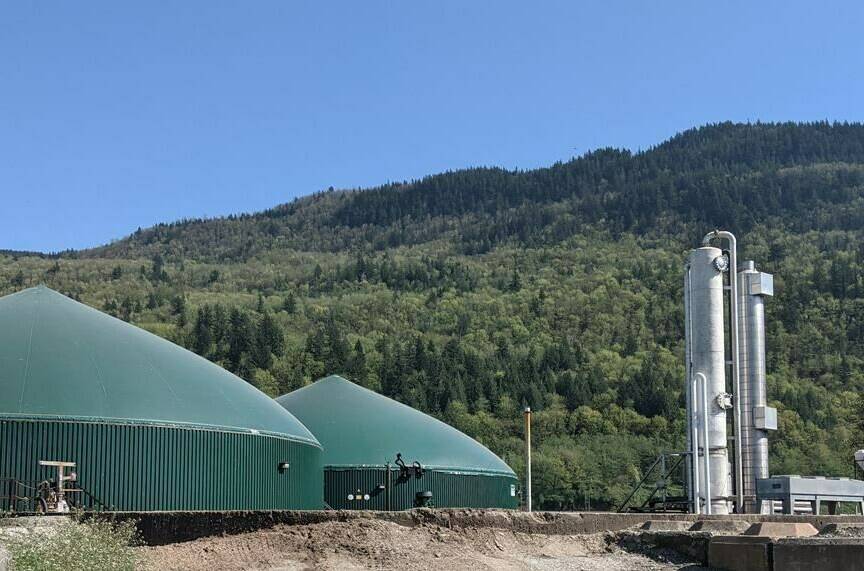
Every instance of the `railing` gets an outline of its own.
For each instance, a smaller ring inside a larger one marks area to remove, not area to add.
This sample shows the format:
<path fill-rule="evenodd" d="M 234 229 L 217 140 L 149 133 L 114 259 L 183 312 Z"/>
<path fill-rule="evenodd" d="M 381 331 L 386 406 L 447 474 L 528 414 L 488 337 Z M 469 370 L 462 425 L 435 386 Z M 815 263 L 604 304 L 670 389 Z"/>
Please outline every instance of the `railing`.
<path fill-rule="evenodd" d="M 686 487 L 683 483 L 674 481 L 673 477 L 682 465 L 682 463 L 689 453 L 685 452 L 674 452 L 659 455 L 633 490 L 617 509 L 618 512 L 630 511 L 645 512 L 686 512 L 689 508 L 689 502 Z M 650 488 L 650 492 L 640 505 L 631 505 L 631 501 L 640 491 Z M 659 476 L 652 486 L 646 484 L 656 472 Z"/>
<path fill-rule="evenodd" d="M 40 492 L 40 485 L 47 480 L 35 482 L 27 482 L 9 478 L 0 478 L 0 488 L 5 494 L 0 496 L 0 512 L 5 511 L 13 513 L 38 513 L 40 509 L 40 501 L 43 497 Z M 70 510 L 99 511 L 105 511 L 110 509 L 103 501 L 82 487 L 63 487 L 64 496 Z M 48 481 L 53 490 L 53 483 Z"/>

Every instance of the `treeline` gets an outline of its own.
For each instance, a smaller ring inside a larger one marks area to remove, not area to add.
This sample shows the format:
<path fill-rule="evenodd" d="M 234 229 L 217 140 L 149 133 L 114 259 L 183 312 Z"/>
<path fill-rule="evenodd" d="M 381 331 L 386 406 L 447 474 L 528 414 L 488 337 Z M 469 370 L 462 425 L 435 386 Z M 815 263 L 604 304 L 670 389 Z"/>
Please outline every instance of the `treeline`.
<path fill-rule="evenodd" d="M 613 232 L 643 232 L 686 240 L 692 235 L 720 226 L 742 233 L 767 220 L 785 225 L 795 232 L 832 229 L 855 230 L 864 223 L 860 202 L 864 177 L 864 128 L 861 124 L 818 123 L 748 124 L 723 123 L 689 130 L 656 147 L 636 154 L 613 149 L 599 150 L 551 167 L 529 171 L 477 168 L 451 172 L 360 191 L 329 190 L 261 213 L 208 220 L 186 220 L 138 231 L 126 239 L 95 250 L 68 255 L 132 257 L 150 256 L 155 252 L 177 259 L 187 257 L 217 261 L 242 261 L 277 247 L 311 251 L 381 250 L 445 239 L 470 254 L 487 252 L 501 244 L 551 245 L 589 227 Z"/>

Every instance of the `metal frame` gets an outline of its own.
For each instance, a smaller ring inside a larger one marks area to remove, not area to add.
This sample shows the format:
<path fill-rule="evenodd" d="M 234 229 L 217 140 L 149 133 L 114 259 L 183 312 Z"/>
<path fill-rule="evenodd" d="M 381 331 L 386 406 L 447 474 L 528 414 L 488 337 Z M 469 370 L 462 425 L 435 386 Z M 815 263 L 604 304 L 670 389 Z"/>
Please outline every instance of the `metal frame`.
<path fill-rule="evenodd" d="M 659 455 L 645 473 L 640 482 L 636 485 L 628 496 L 617 508 L 616 512 L 633 511 L 639 512 L 646 511 L 668 512 L 673 511 L 686 511 L 682 509 L 670 509 L 670 504 L 684 506 L 683 502 L 686 498 L 688 505 L 691 499 L 687 497 L 668 496 L 668 492 L 672 474 L 681 467 L 685 459 L 689 459 L 690 451 L 666 453 Z M 628 506 L 633 498 L 640 490 L 644 489 L 644 485 L 655 472 L 659 465 L 660 479 L 655 484 L 647 498 L 638 506 Z M 647 508 L 659 491 L 661 498 L 659 502 L 661 508 L 657 509 L 653 506 L 649 509 Z M 684 469 L 685 477 L 681 479 L 686 481 L 687 469 Z M 669 459 L 673 459 L 670 464 Z"/>
<path fill-rule="evenodd" d="M 796 510 L 796 504 L 809 503 L 812 515 L 819 515 L 821 503 L 828 503 L 829 513 L 836 513 L 837 503 L 854 503 L 859 511 L 864 515 L 864 481 L 846 478 L 806 477 L 790 475 L 767 478 L 757 480 L 757 499 L 762 502 L 782 502 L 784 514 L 794 514 Z"/>
<path fill-rule="evenodd" d="M 0 495 L 0 502 L 6 501 L 10 513 L 18 513 L 29 514 L 38 512 L 36 505 L 39 498 L 35 495 L 19 495 L 20 488 L 37 492 L 42 481 L 23 481 L 12 478 L 0 478 L 0 489 L 8 490 L 6 495 Z M 76 487 L 63 489 L 65 494 L 79 494 L 84 499 L 77 505 L 71 506 L 75 509 L 82 509 L 88 511 L 106 511 L 111 508 L 97 497 L 76 483 Z M 18 510 L 19 503 L 26 503 L 29 509 Z"/>

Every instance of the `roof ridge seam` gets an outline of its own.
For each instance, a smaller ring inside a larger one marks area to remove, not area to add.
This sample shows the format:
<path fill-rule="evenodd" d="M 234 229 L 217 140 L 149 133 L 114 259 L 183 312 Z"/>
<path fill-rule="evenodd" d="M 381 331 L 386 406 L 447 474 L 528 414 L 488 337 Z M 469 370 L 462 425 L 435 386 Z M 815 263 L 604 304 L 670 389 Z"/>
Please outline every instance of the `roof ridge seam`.
<path fill-rule="evenodd" d="M 107 410 L 108 404 L 108 395 L 102 375 L 101 367 L 99 365 L 98 361 L 95 357 L 91 348 L 85 346 L 82 350 L 89 358 L 96 372 L 97 381 L 98 381 L 101 388 L 104 399 L 104 406 L 103 410 Z M 74 338 L 73 341 L 76 347 L 80 346 L 78 338 Z"/>
<path fill-rule="evenodd" d="M 23 410 L 23 403 L 30 372 L 32 351 L 33 336 L 36 322 L 38 318 L 41 305 L 38 297 L 33 312 L 33 317 L 31 321 L 28 339 L 27 356 L 26 356 L 24 376 L 21 387 L 19 398 L 18 408 L 19 412 Z"/>
<path fill-rule="evenodd" d="M 154 364 L 147 351 L 143 347 L 140 352 L 150 369 L 165 383 L 175 402 L 178 406 L 182 406 L 182 402 L 178 397 L 174 389 L 169 381 Z"/>

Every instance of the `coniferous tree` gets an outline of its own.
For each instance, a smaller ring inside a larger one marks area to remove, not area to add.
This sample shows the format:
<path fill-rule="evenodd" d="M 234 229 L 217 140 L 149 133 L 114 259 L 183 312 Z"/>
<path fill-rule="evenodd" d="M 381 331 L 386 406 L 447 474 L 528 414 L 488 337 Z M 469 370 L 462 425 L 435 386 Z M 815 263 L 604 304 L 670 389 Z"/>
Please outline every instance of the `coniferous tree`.
<path fill-rule="evenodd" d="M 293 315 L 296 311 L 297 305 L 296 298 L 293 292 L 289 291 L 286 296 L 283 302 L 283 310 L 290 315 Z"/>
<path fill-rule="evenodd" d="M 241 372 L 241 366 L 244 362 L 244 358 L 248 358 L 250 352 L 252 348 L 253 339 L 255 338 L 253 325 L 248 315 L 236 308 L 232 308 L 229 317 L 228 344 L 228 349 L 227 356 L 229 368 L 236 373 Z"/>
<path fill-rule="evenodd" d="M 254 349 L 254 361 L 259 368 L 268 369 L 273 365 L 273 356 L 281 356 L 284 351 L 284 337 L 281 329 L 275 321 L 273 317 L 269 312 L 265 312 L 258 325 L 255 336 Z"/>
<path fill-rule="evenodd" d="M 365 386 L 367 382 L 368 369 L 365 351 L 359 338 L 355 344 L 350 356 L 347 371 L 353 381 Z"/>
<path fill-rule="evenodd" d="M 212 310 L 210 306 L 205 305 L 198 310 L 193 328 L 192 337 L 192 348 L 195 353 L 205 357 L 209 357 L 211 353 L 211 348 L 213 343 L 212 324 L 211 322 Z"/>

